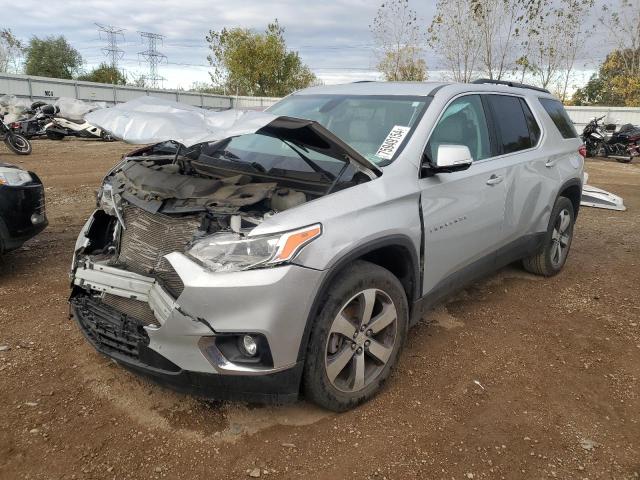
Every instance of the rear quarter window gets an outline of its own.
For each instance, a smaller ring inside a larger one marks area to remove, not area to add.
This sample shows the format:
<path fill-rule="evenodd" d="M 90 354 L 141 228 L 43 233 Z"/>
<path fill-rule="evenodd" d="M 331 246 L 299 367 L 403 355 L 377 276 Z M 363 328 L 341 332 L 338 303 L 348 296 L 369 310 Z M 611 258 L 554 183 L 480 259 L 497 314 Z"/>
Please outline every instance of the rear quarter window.
<path fill-rule="evenodd" d="M 577 132 L 564 107 L 559 100 L 548 98 L 538 98 L 541 104 L 554 123 L 563 138 L 577 138 L 578 136 Z"/>
<path fill-rule="evenodd" d="M 491 110 L 498 137 L 498 146 L 501 154 L 507 154 L 531 148 L 536 144 L 532 141 L 535 136 L 531 134 L 528 120 L 523 109 L 520 97 L 512 96 L 491 94 L 486 96 L 488 102 Z"/>

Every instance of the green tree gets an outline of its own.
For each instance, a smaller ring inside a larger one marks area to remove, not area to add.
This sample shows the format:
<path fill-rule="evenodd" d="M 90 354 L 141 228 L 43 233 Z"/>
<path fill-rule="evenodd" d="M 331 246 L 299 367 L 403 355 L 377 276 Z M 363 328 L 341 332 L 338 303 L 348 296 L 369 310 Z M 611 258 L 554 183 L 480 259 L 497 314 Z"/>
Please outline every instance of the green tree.
<path fill-rule="evenodd" d="M 54 78 L 71 79 L 78 74 L 83 62 L 82 58 L 78 51 L 71 46 L 67 41 L 64 36 L 50 36 L 43 39 L 36 37 L 31 38 L 26 50 L 25 73 L 29 75 L 35 75 Z"/>
<path fill-rule="evenodd" d="M 210 31 L 206 38 L 211 52 L 207 59 L 214 69 L 210 73 L 214 85 L 221 87 L 229 94 L 264 96 L 284 96 L 296 90 L 310 86 L 317 81 L 315 76 L 299 57 L 298 52 L 288 51 L 284 37 L 284 30 L 276 20 L 268 25 L 264 33 L 243 28 L 223 29 L 219 31 Z"/>
<path fill-rule="evenodd" d="M 127 82 L 125 75 L 117 69 L 105 63 L 101 63 L 100 65 L 92 70 L 88 73 L 78 76 L 77 80 L 101 83 L 106 83 L 118 85 L 125 85 Z"/>
<path fill-rule="evenodd" d="M 577 89 L 572 98 L 572 103 L 576 105 L 598 105 L 621 106 L 640 106 L 640 76 L 637 71 L 640 64 L 640 48 L 634 49 L 616 50 L 608 54 L 596 75 L 592 76 L 588 83 L 582 88 Z"/>

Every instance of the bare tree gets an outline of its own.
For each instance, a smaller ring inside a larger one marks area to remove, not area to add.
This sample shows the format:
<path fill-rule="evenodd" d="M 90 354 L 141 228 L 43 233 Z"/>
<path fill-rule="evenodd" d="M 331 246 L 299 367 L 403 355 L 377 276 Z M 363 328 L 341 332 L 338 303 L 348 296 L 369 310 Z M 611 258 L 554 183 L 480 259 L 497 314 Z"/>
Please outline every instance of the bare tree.
<path fill-rule="evenodd" d="M 583 28 L 588 14 L 594 3 L 594 0 L 561 0 L 561 8 L 566 12 L 562 26 L 563 34 L 563 53 L 561 56 L 564 79 L 561 94 L 561 98 L 563 102 L 566 100 L 569 82 L 573 73 L 577 57 L 583 52 L 585 44 L 583 34 Z"/>
<path fill-rule="evenodd" d="M 544 13 L 539 20 L 539 29 L 529 32 L 529 39 L 531 47 L 531 70 L 535 79 L 541 87 L 546 88 L 552 83 L 558 80 L 563 63 L 563 39 L 562 22 L 564 19 L 564 12 L 560 9 L 553 9 L 552 13 Z"/>
<path fill-rule="evenodd" d="M 11 72 L 9 71 L 17 72 L 19 69 L 19 61 L 24 51 L 24 44 L 12 33 L 10 29 L 2 29 L 0 32 L 0 72 Z"/>
<path fill-rule="evenodd" d="M 479 49 L 480 35 L 473 19 L 472 6 L 470 0 L 438 0 L 436 7 L 436 13 L 429 28 L 429 43 L 453 78 L 454 81 L 469 83 L 479 62 Z"/>
<path fill-rule="evenodd" d="M 416 12 L 410 9 L 408 0 L 389 0 L 381 4 L 370 28 L 372 32 L 377 49 L 378 67 L 388 81 L 424 81 L 427 77 L 427 66 L 424 57 L 424 45 L 426 41 L 426 35 L 418 21 Z"/>
<path fill-rule="evenodd" d="M 528 39 L 530 50 L 530 68 L 534 77 L 543 88 L 547 88 L 553 85 L 557 85 L 558 93 L 564 101 L 566 97 L 570 79 L 573 73 L 576 60 L 584 44 L 583 26 L 589 12 L 593 5 L 593 0 L 560 0 L 559 3 L 552 0 L 540 0 L 530 14 L 531 20 L 528 26 Z"/>
<path fill-rule="evenodd" d="M 518 41 L 525 18 L 525 0 L 470 0 L 472 13 L 480 36 L 480 58 L 484 71 L 490 78 L 499 80 L 515 66 Z"/>

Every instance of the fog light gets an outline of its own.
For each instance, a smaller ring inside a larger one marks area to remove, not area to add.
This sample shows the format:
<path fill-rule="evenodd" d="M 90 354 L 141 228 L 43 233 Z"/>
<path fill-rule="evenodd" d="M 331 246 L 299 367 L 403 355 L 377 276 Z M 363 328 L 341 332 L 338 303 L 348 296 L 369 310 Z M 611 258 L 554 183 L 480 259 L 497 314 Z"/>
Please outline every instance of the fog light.
<path fill-rule="evenodd" d="M 44 216 L 40 214 L 36 213 L 32 214 L 30 219 L 33 225 L 36 225 L 42 223 L 44 220 Z"/>
<path fill-rule="evenodd" d="M 256 340 L 250 335 L 244 335 L 242 339 L 242 344 L 244 351 L 247 355 L 252 357 L 256 355 L 258 348 Z"/>

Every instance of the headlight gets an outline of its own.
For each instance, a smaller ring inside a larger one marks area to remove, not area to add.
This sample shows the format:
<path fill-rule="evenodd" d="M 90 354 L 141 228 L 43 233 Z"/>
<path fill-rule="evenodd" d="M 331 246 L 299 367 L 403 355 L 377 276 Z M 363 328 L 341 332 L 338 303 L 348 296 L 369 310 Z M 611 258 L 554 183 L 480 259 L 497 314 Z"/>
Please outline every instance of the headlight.
<path fill-rule="evenodd" d="M 321 235 L 322 229 L 320 223 L 293 231 L 271 235 L 249 237 L 234 233 L 219 233 L 204 238 L 193 243 L 187 254 L 200 262 L 214 272 L 232 272 L 267 266 L 271 266 L 287 262 L 294 258 L 303 247 Z"/>
<path fill-rule="evenodd" d="M 18 186 L 26 184 L 32 182 L 33 179 L 29 173 L 25 171 L 16 169 L 15 171 L 8 171 L 0 172 L 0 185 Z"/>

